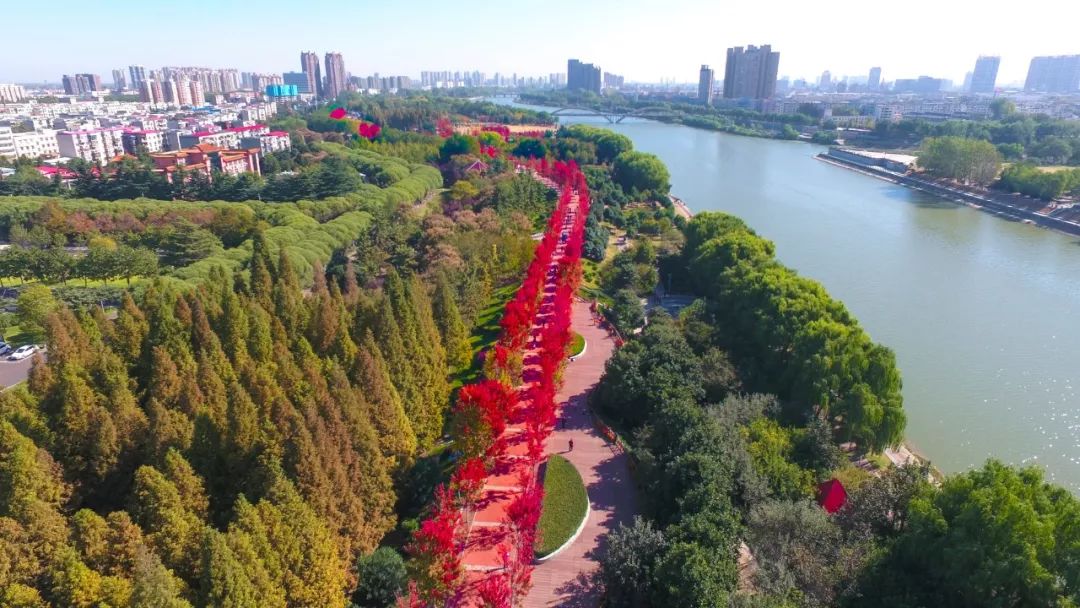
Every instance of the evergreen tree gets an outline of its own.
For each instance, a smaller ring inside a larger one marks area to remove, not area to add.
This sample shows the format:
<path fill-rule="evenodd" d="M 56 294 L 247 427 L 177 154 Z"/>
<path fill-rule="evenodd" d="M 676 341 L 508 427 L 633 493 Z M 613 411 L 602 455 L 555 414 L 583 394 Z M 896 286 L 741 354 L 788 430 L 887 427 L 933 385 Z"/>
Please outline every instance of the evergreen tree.
<path fill-rule="evenodd" d="M 471 363 L 472 351 L 469 340 L 469 334 L 463 322 L 455 299 L 454 292 L 445 273 L 440 273 L 437 278 L 433 300 L 433 311 L 434 319 L 438 326 L 446 352 L 447 364 L 454 369 L 461 369 L 466 367 Z"/>
<path fill-rule="evenodd" d="M 150 550 L 143 548 L 139 553 L 136 559 L 130 608 L 191 608 L 191 604 L 182 596 L 183 582 L 178 579 L 162 564 L 160 559 Z"/>
<path fill-rule="evenodd" d="M 230 548 L 224 535 L 211 530 L 206 532 L 203 542 L 202 551 L 200 594 L 200 604 L 208 608 L 259 608 L 262 603 L 256 588 L 245 571 L 244 565 L 240 562 Z"/>
<path fill-rule="evenodd" d="M 407 463 L 417 448 L 417 439 L 405 410 L 400 396 L 392 381 L 381 352 L 370 330 L 364 330 L 362 343 L 357 355 L 351 374 L 352 380 L 357 386 L 369 411 L 369 417 L 375 426 L 383 455 L 396 457 L 401 465 Z"/>

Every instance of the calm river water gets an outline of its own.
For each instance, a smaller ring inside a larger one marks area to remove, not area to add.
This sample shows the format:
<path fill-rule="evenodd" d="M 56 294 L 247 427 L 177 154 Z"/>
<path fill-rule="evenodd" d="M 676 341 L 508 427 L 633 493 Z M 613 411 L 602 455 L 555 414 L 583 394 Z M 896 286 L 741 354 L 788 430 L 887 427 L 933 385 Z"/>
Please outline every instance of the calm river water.
<path fill-rule="evenodd" d="M 577 120 L 605 126 L 631 137 L 637 149 L 656 154 L 667 164 L 672 176 L 672 193 L 684 200 L 693 211 L 720 210 L 740 216 L 760 234 L 775 242 L 779 259 L 803 275 L 818 280 L 854 313 L 873 338 L 895 349 L 903 377 L 908 443 L 948 473 L 979 465 L 990 456 L 1015 464 L 1035 463 L 1045 467 L 1048 477 L 1080 494 L 1080 250 L 1080 239 L 1011 221 L 824 163 L 813 157 L 825 148 L 803 143 L 742 137 L 649 121 L 627 121 L 617 125 L 590 118 Z"/>

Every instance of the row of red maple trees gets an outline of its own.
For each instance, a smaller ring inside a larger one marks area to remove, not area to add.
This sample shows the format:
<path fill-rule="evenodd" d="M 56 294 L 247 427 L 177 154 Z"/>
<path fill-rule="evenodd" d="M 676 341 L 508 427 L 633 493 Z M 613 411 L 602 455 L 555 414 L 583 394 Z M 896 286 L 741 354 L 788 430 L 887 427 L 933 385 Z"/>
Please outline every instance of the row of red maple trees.
<path fill-rule="evenodd" d="M 517 160 L 518 167 L 558 187 L 561 194 L 520 286 L 503 311 L 500 340 L 485 354 L 485 380 L 460 388 L 452 417 L 451 436 L 461 458 L 448 486 L 438 486 L 430 515 L 420 525 L 409 546 L 417 573 L 400 605 L 410 608 L 453 605 L 464 602 L 465 580 L 462 559 L 468 534 L 467 515 L 482 498 L 485 479 L 492 474 L 517 473 L 517 486 L 522 489 L 506 509 L 498 552 L 502 567 L 480 581 L 476 591 L 482 604 L 494 608 L 510 608 L 522 600 L 531 583 L 532 565 L 544 491 L 537 474 L 544 456 L 544 444 L 555 425 L 557 414 L 556 396 L 571 339 L 571 305 L 582 276 L 580 260 L 589 201 L 584 175 L 573 162 L 549 164 L 546 160 Z M 527 449 L 525 456 L 506 457 L 509 440 L 524 441 Z M 505 431 L 509 425 L 522 425 L 522 432 L 509 438 Z"/>

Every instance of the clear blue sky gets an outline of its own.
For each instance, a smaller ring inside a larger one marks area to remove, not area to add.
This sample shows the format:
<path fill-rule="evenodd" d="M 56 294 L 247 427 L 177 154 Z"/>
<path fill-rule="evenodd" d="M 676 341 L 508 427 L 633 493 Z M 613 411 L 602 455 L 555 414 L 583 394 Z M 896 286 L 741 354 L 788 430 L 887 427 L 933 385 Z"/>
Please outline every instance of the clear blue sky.
<path fill-rule="evenodd" d="M 835 76 L 865 74 L 872 65 L 881 65 L 885 80 L 924 74 L 961 80 L 979 54 L 1000 54 L 1002 61 L 999 83 L 1023 79 L 1032 55 L 1080 53 L 1080 38 L 1076 34 L 1080 3 L 1073 0 L 1027 0 L 1022 5 L 945 0 L 858 3 L 791 1 L 728 2 L 720 0 L 551 0 L 525 3 L 514 0 L 335 0 L 264 0 L 256 3 L 231 0 L 8 1 L 2 9 L 6 54 L 0 64 L 0 82 L 58 80 L 63 73 L 93 72 L 110 81 L 110 70 L 131 64 L 230 67 L 251 71 L 279 72 L 298 70 L 300 50 L 343 52 L 347 70 L 356 75 L 375 73 L 417 76 L 421 70 L 472 70 L 536 75 L 564 71 L 567 58 L 576 57 L 636 81 L 696 80 L 698 66 L 705 62 L 722 71 L 727 46 L 770 43 L 781 52 L 780 75 L 815 78 L 826 68 Z"/>

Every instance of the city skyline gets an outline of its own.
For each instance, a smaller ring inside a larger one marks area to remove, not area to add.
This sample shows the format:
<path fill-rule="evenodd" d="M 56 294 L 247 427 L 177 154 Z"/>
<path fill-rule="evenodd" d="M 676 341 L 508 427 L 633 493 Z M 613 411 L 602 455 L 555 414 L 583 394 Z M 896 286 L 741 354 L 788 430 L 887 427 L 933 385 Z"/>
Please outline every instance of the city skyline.
<path fill-rule="evenodd" d="M 619 3 L 606 0 L 585 4 L 551 0 L 543 10 L 505 27 L 484 27 L 482 37 L 454 38 L 468 43 L 448 43 L 444 36 L 408 37 L 390 33 L 416 21 L 418 15 L 437 32 L 476 30 L 491 6 L 478 0 L 465 0 L 452 8 L 427 0 L 394 5 L 353 6 L 314 0 L 299 7 L 276 0 L 267 0 L 266 11 L 252 16 L 240 6 L 213 3 L 215 19 L 199 26 L 200 37 L 214 39 L 215 45 L 173 45 L 145 25 L 147 20 L 183 22 L 197 6 L 211 6 L 209 0 L 193 0 L 183 6 L 145 6 L 126 0 L 117 0 L 109 9 L 85 15 L 76 22 L 49 22 L 47 28 L 14 28 L 8 32 L 16 48 L 35 48 L 34 59 L 0 65 L 0 82 L 59 83 L 61 74 L 84 73 L 107 74 L 124 65 L 200 65 L 237 68 L 245 71 L 282 73 L 297 70 L 297 51 L 304 48 L 340 51 L 352 74 L 384 73 L 416 76 L 420 71 L 442 69 L 541 75 L 561 71 L 568 57 L 581 57 L 635 82 L 696 82 L 700 64 L 723 66 L 726 48 L 766 41 L 783 54 L 778 75 L 810 79 L 827 69 L 837 77 L 865 75 L 871 66 L 881 66 L 884 81 L 927 75 L 961 82 L 979 55 L 1001 56 L 998 84 L 1023 83 L 1032 56 L 1080 53 L 1080 46 L 1069 31 L 1070 19 L 1040 19 L 1047 13 L 1062 14 L 1060 7 L 1050 0 L 1035 0 L 1020 14 L 1009 16 L 916 0 L 902 13 L 867 10 L 863 27 L 844 28 L 842 35 L 820 35 L 833 25 L 829 16 L 792 11 L 790 20 L 762 20 L 751 7 L 724 7 L 701 0 L 671 0 L 658 12 L 656 3 L 637 0 Z M 88 28 L 115 28 L 129 45 L 89 46 L 78 32 Z M 291 45 L 255 43 L 241 34 L 246 26 L 257 32 L 288 31 Z M 35 14 L 25 2 L 5 9 L 12 22 L 34 22 Z M 949 54 L 911 39 L 912 31 L 919 31 L 919 41 L 963 38 L 963 45 L 949 43 Z M 679 45 L 639 44 L 636 39 L 662 40 L 665 34 L 678 38 Z M 80 5 L 70 0 L 58 0 L 55 11 L 77 10 Z M 40 45 L 43 35 L 51 44 Z"/>

